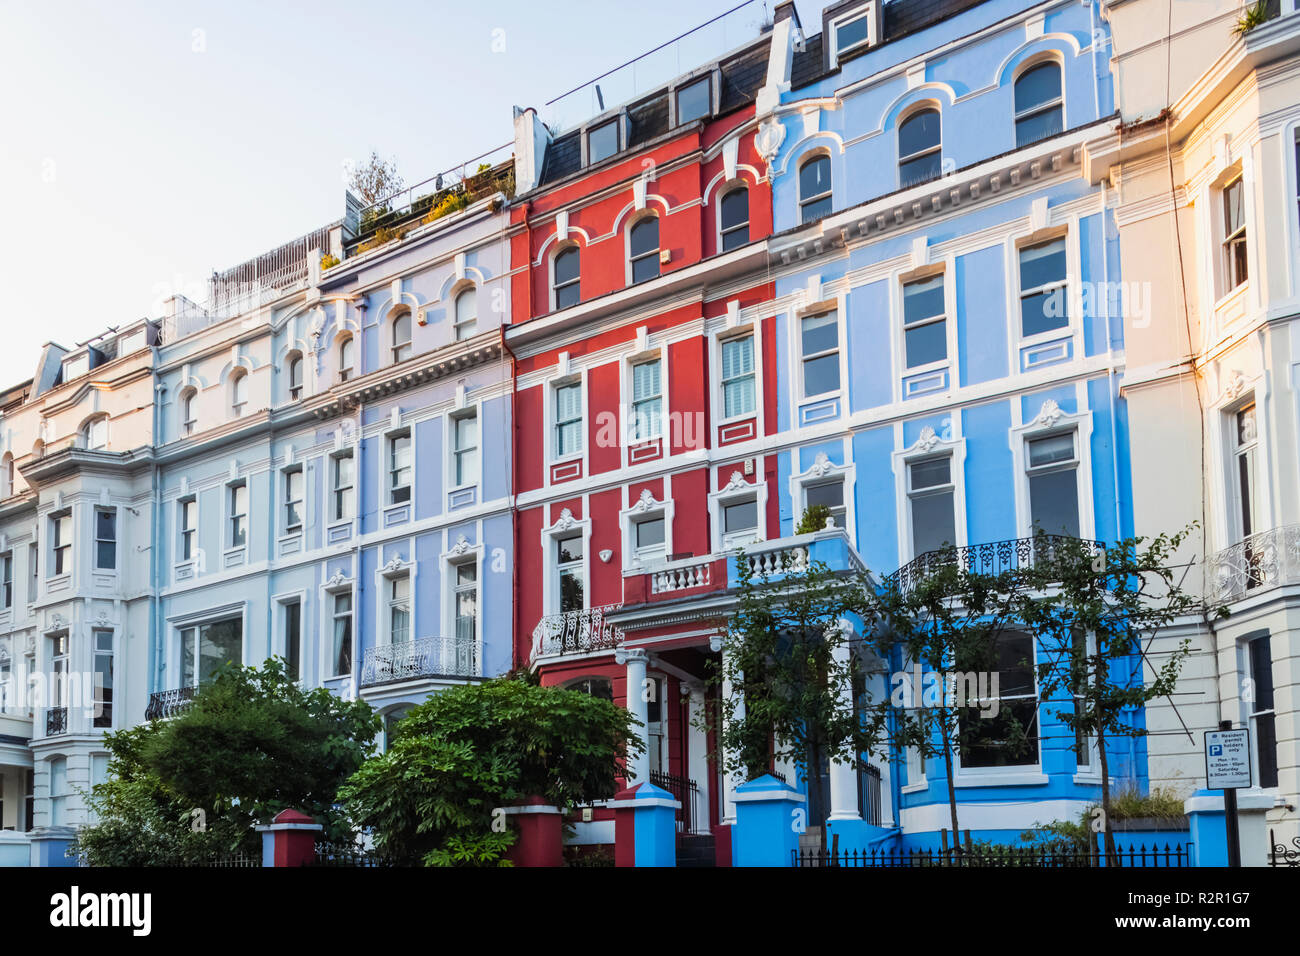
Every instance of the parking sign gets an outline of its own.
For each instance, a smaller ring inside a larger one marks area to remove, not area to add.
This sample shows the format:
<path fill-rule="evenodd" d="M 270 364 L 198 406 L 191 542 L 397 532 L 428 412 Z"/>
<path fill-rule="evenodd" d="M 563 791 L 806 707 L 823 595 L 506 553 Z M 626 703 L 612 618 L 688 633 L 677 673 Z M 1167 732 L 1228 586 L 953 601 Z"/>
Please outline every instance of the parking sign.
<path fill-rule="evenodd" d="M 1207 788 L 1212 789 L 1226 789 L 1249 788 L 1252 782 L 1249 735 L 1249 729 L 1209 731 L 1205 732 L 1205 753 Z"/>

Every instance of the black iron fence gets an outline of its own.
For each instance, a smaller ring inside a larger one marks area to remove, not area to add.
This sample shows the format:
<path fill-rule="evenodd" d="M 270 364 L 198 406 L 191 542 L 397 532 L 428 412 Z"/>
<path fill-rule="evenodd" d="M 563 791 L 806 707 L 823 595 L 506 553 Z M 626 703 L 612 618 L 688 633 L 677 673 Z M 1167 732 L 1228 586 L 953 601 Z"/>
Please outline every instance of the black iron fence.
<path fill-rule="evenodd" d="M 954 566 L 969 574 L 995 575 L 1033 567 L 1038 563 L 1051 560 L 1061 553 L 1082 543 L 1088 554 L 1095 557 L 1105 549 L 1101 542 L 1058 535 L 1042 534 L 1037 536 L 982 543 L 961 547 L 950 547 L 923 553 L 885 578 L 884 583 L 904 591 L 910 590 L 928 576 L 945 567 Z"/>
<path fill-rule="evenodd" d="M 659 771 L 651 770 L 649 777 L 650 783 L 671 793 L 680 804 L 676 814 L 676 828 L 678 832 L 693 833 L 698 814 L 698 802 L 699 790 L 695 780 Z"/>
<path fill-rule="evenodd" d="M 47 709 L 46 716 L 46 736 L 52 736 L 67 733 L 68 729 L 68 707 L 55 707 Z"/>
<path fill-rule="evenodd" d="M 1300 867 L 1300 836 L 1292 838 L 1290 846 L 1279 842 L 1274 832 L 1270 827 L 1270 844 L 1269 867 Z"/>
<path fill-rule="evenodd" d="M 830 867 L 864 868 L 873 867 L 921 868 L 925 867 L 948 868 L 1084 868 L 1114 866 L 1125 868 L 1190 867 L 1190 847 L 1186 845 L 1166 846 L 1139 846 L 1118 851 L 1116 863 L 1108 863 L 1104 853 L 1083 849 L 1025 846 L 996 846 L 957 850 L 877 848 L 866 850 L 834 851 L 814 849 L 792 851 L 792 865 L 801 868 Z"/>
<path fill-rule="evenodd" d="M 151 693 L 145 711 L 145 718 L 149 720 L 170 718 L 185 708 L 193 699 L 195 692 L 195 688 L 191 686 Z"/>
<path fill-rule="evenodd" d="M 356 867 L 370 868 L 392 866 L 391 862 L 372 850 L 355 844 L 339 844 L 327 842 L 317 842 L 315 846 L 315 857 L 311 865 L 319 867 L 337 867 L 341 868 Z"/>

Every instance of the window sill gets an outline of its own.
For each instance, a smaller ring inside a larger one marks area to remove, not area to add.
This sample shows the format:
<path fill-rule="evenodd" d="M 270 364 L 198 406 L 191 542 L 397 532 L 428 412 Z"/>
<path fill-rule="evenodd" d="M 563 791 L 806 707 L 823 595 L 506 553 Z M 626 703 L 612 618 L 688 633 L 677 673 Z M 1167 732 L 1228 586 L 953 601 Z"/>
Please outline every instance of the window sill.
<path fill-rule="evenodd" d="M 906 795 L 916 793 L 925 792 L 929 787 L 929 783 L 927 779 L 922 781 L 900 787 L 900 794 Z"/>
<path fill-rule="evenodd" d="M 964 775 L 959 770 L 954 781 L 954 787 L 958 789 L 965 787 L 972 788 L 1008 786 L 1041 786 L 1049 783 L 1049 777 L 1038 769 L 1001 772 L 993 771 Z"/>
<path fill-rule="evenodd" d="M 1068 322 L 1063 325 L 1055 328 L 1035 333 L 1027 336 L 1023 335 L 1019 336 L 1017 343 L 1019 348 L 1030 348 L 1068 337 L 1072 337 L 1076 330 L 1074 322 Z"/>

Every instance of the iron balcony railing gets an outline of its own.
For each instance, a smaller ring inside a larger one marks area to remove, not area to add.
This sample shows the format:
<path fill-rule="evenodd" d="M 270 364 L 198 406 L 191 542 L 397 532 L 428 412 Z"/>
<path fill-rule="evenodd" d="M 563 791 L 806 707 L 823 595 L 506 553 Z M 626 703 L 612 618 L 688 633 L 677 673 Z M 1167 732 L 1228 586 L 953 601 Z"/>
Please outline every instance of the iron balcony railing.
<path fill-rule="evenodd" d="M 622 605 L 612 604 L 598 607 L 567 611 L 543 617 L 534 629 L 532 655 L 534 660 L 540 657 L 589 652 L 616 648 L 623 640 L 623 631 L 607 621 L 605 616 Z"/>
<path fill-rule="evenodd" d="M 681 804 L 676 813 L 676 829 L 678 833 L 696 834 L 696 823 L 698 816 L 698 805 L 699 789 L 695 780 L 666 772 L 651 770 L 649 774 L 649 783 L 669 792 Z"/>
<path fill-rule="evenodd" d="M 1226 603 L 1239 600 L 1254 592 L 1283 585 L 1300 583 L 1300 525 L 1287 525 L 1250 536 L 1235 544 L 1212 555 L 1208 560 L 1207 590 L 1214 601 Z"/>
<path fill-rule="evenodd" d="M 68 729 L 68 707 L 53 707 L 46 710 L 46 736 L 52 736 L 67 733 Z"/>
<path fill-rule="evenodd" d="M 943 568 L 955 565 L 966 573 L 994 575 L 1033 567 L 1036 563 L 1051 559 L 1056 552 L 1081 541 L 1064 535 L 1040 535 L 936 550 L 924 553 L 886 577 L 884 581 L 886 586 L 895 586 L 904 591 L 909 590 L 930 575 Z M 1084 540 L 1088 553 L 1094 556 L 1105 550 L 1100 541 Z"/>
<path fill-rule="evenodd" d="M 432 677 L 480 677 L 477 642 L 471 638 L 451 638 L 435 637 L 395 643 L 369 648 L 364 652 L 360 683 L 365 686 Z"/>
<path fill-rule="evenodd" d="M 196 689 L 192 686 L 178 688 L 151 693 L 145 712 L 146 720 L 166 719 L 176 715 L 182 711 L 192 702 Z"/>

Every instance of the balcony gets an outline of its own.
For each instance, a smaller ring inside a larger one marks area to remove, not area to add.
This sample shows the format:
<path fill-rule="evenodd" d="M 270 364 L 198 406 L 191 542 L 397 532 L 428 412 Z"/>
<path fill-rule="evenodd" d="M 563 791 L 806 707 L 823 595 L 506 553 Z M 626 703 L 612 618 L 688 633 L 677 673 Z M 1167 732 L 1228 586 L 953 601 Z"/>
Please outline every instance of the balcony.
<path fill-rule="evenodd" d="M 607 615 L 622 605 L 610 605 L 564 612 L 543 617 L 533 631 L 532 659 L 569 654 L 576 654 L 613 649 L 623 642 L 623 632 L 605 619 Z"/>
<path fill-rule="evenodd" d="M 1242 599 L 1254 593 L 1280 586 L 1300 583 L 1300 525 L 1288 525 L 1247 537 L 1240 542 L 1209 557 L 1206 582 L 1207 596 L 1217 603 L 1228 603 Z"/>
<path fill-rule="evenodd" d="M 364 653 L 360 680 L 361 686 L 373 686 L 411 680 L 438 677 L 480 677 L 477 644 L 475 640 L 437 637 L 402 642 L 369 648 Z"/>
<path fill-rule="evenodd" d="M 151 693 L 145 712 L 145 720 L 167 719 L 181 713 L 192 701 L 196 690 L 194 686 L 185 687 Z"/>
<path fill-rule="evenodd" d="M 1031 568 L 1037 562 L 1051 558 L 1056 551 L 1079 539 L 1056 535 L 1039 535 L 1032 537 L 1026 537 L 925 552 L 886 577 L 883 583 L 887 586 L 896 586 L 903 591 L 909 590 L 939 569 L 955 565 L 968 574 L 994 575 Z M 1096 541 L 1084 541 L 1090 554 L 1096 556 L 1104 551 L 1103 543 Z"/>
<path fill-rule="evenodd" d="M 68 707 L 53 707 L 46 710 L 46 736 L 53 736 L 68 733 Z"/>

